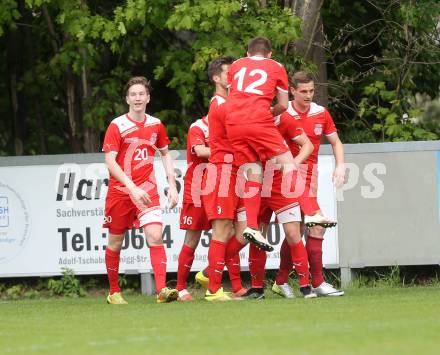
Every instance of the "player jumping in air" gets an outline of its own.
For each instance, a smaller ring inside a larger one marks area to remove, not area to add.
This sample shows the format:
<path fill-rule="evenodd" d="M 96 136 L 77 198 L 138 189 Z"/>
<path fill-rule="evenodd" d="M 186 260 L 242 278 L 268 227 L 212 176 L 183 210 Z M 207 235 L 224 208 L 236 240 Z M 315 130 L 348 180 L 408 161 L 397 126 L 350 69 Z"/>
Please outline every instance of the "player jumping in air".
<path fill-rule="evenodd" d="M 232 64 L 228 72 L 229 92 L 226 105 L 227 117 L 226 122 L 227 136 L 233 149 L 235 162 L 241 169 L 246 179 L 243 197 L 247 219 L 247 227 L 243 233 L 244 237 L 262 249 L 270 252 L 274 248 L 267 242 L 258 229 L 258 223 L 257 218 L 260 205 L 262 180 L 263 176 L 261 162 L 274 158 L 282 167 L 284 174 L 291 174 L 296 168 L 292 154 L 274 124 L 273 118 L 286 110 L 288 103 L 288 84 L 287 73 L 281 64 L 271 59 L 271 44 L 269 40 L 263 37 L 256 37 L 248 43 L 247 57 L 239 59 Z M 272 100 L 276 95 L 277 103 L 271 108 Z"/>

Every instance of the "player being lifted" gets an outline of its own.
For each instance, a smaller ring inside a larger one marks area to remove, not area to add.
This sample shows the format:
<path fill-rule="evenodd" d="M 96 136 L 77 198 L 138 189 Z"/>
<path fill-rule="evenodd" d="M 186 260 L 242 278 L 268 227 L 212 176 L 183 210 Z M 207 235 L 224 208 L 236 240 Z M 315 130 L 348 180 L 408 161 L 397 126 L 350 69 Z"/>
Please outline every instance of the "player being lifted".
<path fill-rule="evenodd" d="M 336 289 L 324 280 L 322 258 L 322 244 L 326 227 L 333 226 L 335 223 L 328 219 L 323 217 L 317 200 L 318 178 L 318 153 L 322 136 L 324 135 L 332 147 L 335 160 L 335 169 L 333 175 L 333 181 L 337 188 L 343 185 L 345 175 L 343 146 L 339 138 L 333 119 L 327 109 L 313 102 L 314 90 L 314 81 L 312 76 L 305 72 L 296 72 L 290 77 L 291 87 L 291 92 L 294 98 L 289 104 L 288 110 L 282 116 L 286 119 L 292 119 L 300 123 L 305 132 L 313 144 L 314 150 L 306 161 L 307 171 L 304 193 L 299 198 L 302 211 L 305 216 L 304 221 L 309 228 L 306 244 L 313 289 L 318 296 L 342 296 L 344 292 Z M 287 252 L 287 249 L 283 242 L 280 253 L 280 268 L 273 289 L 276 293 L 277 286 L 287 283 L 288 276 L 293 266 Z M 299 148 L 291 145 L 293 155 L 298 154 Z"/>
<path fill-rule="evenodd" d="M 200 192 L 195 190 L 201 190 L 201 176 L 194 175 L 194 171 L 201 171 L 197 168 L 202 164 L 207 164 L 210 155 L 208 123 L 208 117 L 203 117 L 192 124 L 188 132 L 187 139 L 187 169 L 184 180 L 184 191 L 183 204 L 180 219 L 180 229 L 186 230 L 184 243 L 180 252 L 178 260 L 177 285 L 176 287 L 179 292 L 179 300 L 184 301 L 192 300 L 192 295 L 186 290 L 186 282 L 191 269 L 194 258 L 195 250 L 199 243 L 202 231 L 211 229 L 211 225 L 206 215 L 204 207 L 199 203 L 194 205 L 193 194 L 197 192 L 200 197 Z"/>
<path fill-rule="evenodd" d="M 251 40 L 248 45 L 247 57 L 239 59 L 232 64 L 228 72 L 229 94 L 227 101 L 227 117 L 226 122 L 227 136 L 234 151 L 234 158 L 237 165 L 242 167 L 246 179 L 243 199 L 246 210 L 247 226 L 244 232 L 244 237 L 265 251 L 272 251 L 273 247 L 264 239 L 258 228 L 257 218 L 261 201 L 262 171 L 261 162 L 275 157 L 277 163 L 282 165 L 284 174 L 291 174 L 295 167 L 294 160 L 290 151 L 274 124 L 273 117 L 279 115 L 287 109 L 288 101 L 288 84 L 287 73 L 281 64 L 271 59 L 272 52 L 270 41 L 263 37 L 258 37 Z M 272 100 L 276 95 L 277 103 L 271 108 Z"/>
<path fill-rule="evenodd" d="M 175 207 L 178 201 L 173 165 L 168 149 L 169 140 L 165 128 L 159 119 L 145 113 L 146 107 L 150 100 L 150 82 L 144 77 L 133 77 L 126 83 L 126 101 L 129 107 L 129 112 L 116 118 L 110 123 L 106 132 L 102 149 L 105 153 L 105 161 L 110 174 L 110 181 L 105 206 L 105 227 L 109 229 L 109 239 L 105 254 L 105 260 L 110 287 L 107 302 L 111 304 L 127 304 L 121 294 L 118 282 L 118 277 L 120 254 L 125 232 L 133 227 L 142 227 L 150 249 L 150 257 L 155 279 L 158 303 L 168 302 L 176 300 L 178 296 L 177 290 L 166 288 L 166 268 L 167 260 L 162 239 L 162 219 L 158 193 L 153 168 L 154 154 L 159 151 L 168 181 L 169 187 L 167 196 L 170 208 Z"/>

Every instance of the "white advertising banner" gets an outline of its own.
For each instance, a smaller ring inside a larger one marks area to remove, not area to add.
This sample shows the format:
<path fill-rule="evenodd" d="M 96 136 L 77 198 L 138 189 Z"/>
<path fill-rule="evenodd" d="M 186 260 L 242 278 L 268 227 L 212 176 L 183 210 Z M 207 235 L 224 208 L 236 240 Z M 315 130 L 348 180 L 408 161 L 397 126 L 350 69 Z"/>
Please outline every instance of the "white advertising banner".
<path fill-rule="evenodd" d="M 76 274 L 106 274 L 104 255 L 108 231 L 102 227 L 104 216 L 104 204 L 107 191 L 108 171 L 103 163 L 85 164 L 76 164 L 71 163 L 60 165 L 43 165 L 0 167 L 0 277 L 59 275 L 64 267 L 73 269 Z M 177 271 L 177 261 L 185 233 L 179 227 L 179 217 L 183 192 L 183 177 L 186 170 L 186 161 L 176 160 L 175 165 L 180 197 L 178 207 L 171 209 L 167 208 L 165 193 L 165 174 L 160 160 L 154 161 L 164 221 L 163 238 L 168 260 L 168 271 L 173 272 Z M 120 272 L 147 271 L 151 269 L 148 249 L 142 231 L 134 229 L 126 233 L 121 259 Z M 331 179 L 334 164 L 332 156 L 319 156 L 319 183 L 318 200 L 326 216 L 337 218 L 336 195 Z M 337 229 L 328 229 L 324 243 L 324 265 L 337 266 L 339 263 Z M 276 269 L 279 265 L 279 249 L 284 236 L 281 226 L 272 225 L 267 238 L 276 250 L 268 255 L 266 269 Z M 200 270 L 206 266 L 208 249 L 211 233 L 207 231 L 202 234 L 200 245 L 197 249 L 192 270 Z M 241 254 L 242 265 L 247 265 L 247 247 Z"/>

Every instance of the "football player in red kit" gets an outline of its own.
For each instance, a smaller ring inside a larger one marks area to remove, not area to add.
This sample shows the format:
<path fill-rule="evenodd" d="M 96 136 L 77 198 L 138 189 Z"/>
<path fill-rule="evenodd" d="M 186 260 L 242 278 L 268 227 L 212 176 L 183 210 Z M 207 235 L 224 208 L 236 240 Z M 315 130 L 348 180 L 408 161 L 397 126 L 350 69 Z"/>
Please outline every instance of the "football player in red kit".
<path fill-rule="evenodd" d="M 238 250 L 243 247 L 234 235 L 241 235 L 246 225 L 246 220 L 243 216 L 244 212 L 239 212 L 239 199 L 236 192 L 237 166 L 235 165 L 233 151 L 227 138 L 225 124 L 226 115 L 225 106 L 227 91 L 227 75 L 232 59 L 225 57 L 214 60 L 208 67 L 208 74 L 211 81 L 215 84 L 216 92 L 211 102 L 208 114 L 209 120 L 209 133 L 211 154 L 209 158 L 209 163 L 203 177 L 203 187 L 202 199 L 208 218 L 212 224 L 213 234 L 208 253 L 208 276 L 200 272 L 196 275 L 196 280 L 200 283 L 208 283 L 205 297 L 206 301 L 225 301 L 232 298 L 222 290 L 222 275 L 225 264 L 230 272 L 232 286 L 235 296 L 241 296 L 246 290 L 241 286 Z M 237 219 L 236 224 L 232 223 Z"/>
<path fill-rule="evenodd" d="M 229 92 L 226 104 L 226 124 L 227 136 L 234 152 L 235 163 L 241 167 L 239 175 L 244 175 L 246 179 L 243 195 L 243 199 L 247 218 L 247 227 L 243 233 L 245 238 L 255 244 L 261 249 L 270 251 L 274 248 L 265 240 L 258 228 L 258 223 L 257 219 L 261 200 L 261 193 L 263 173 L 261 162 L 274 158 L 277 164 L 281 164 L 284 174 L 291 174 L 296 169 L 294 160 L 290 151 L 274 124 L 273 118 L 286 110 L 288 102 L 288 84 L 287 73 L 281 64 L 271 59 L 272 52 L 271 43 L 267 38 L 258 37 L 251 40 L 248 45 L 247 56 L 239 59 L 232 64 L 228 72 Z M 277 100 L 275 105 L 271 107 L 274 96 Z"/>
<path fill-rule="evenodd" d="M 323 216 L 317 200 L 318 178 L 317 173 L 318 153 L 322 136 L 325 136 L 332 147 L 335 160 L 335 169 L 333 175 L 333 182 L 338 187 L 342 186 L 345 177 L 344 158 L 343 146 L 338 136 L 337 130 L 330 114 L 327 109 L 313 102 L 314 90 L 314 83 L 313 78 L 310 74 L 303 72 L 297 72 L 290 77 L 291 85 L 291 92 L 295 99 L 290 102 L 287 110 L 282 116 L 295 120 L 299 123 L 313 144 L 314 150 L 306 161 L 307 171 L 305 189 L 299 200 L 304 217 L 304 223 L 309 227 L 306 245 L 309 261 L 313 290 L 319 296 L 342 296 L 344 292 L 336 289 L 324 280 L 322 269 L 322 244 L 326 227 L 333 226 L 334 222 Z M 273 290 L 278 285 L 286 283 L 293 264 L 289 258 L 288 249 L 283 243 L 280 254 L 280 269 Z M 292 146 L 291 149 L 294 156 L 298 153 L 298 147 Z"/>
<path fill-rule="evenodd" d="M 190 126 L 187 137 L 187 169 L 184 180 L 184 193 L 182 210 L 180 216 L 180 229 L 186 230 L 184 243 L 179 254 L 178 262 L 177 283 L 176 287 L 179 292 L 179 301 L 188 301 L 193 299 L 191 295 L 186 288 L 186 282 L 191 269 L 194 258 L 195 250 L 199 243 L 202 231 L 212 229 L 204 208 L 201 204 L 195 204 L 193 198 L 194 189 L 201 189 L 201 176 L 194 175 L 194 171 L 198 172 L 201 164 L 207 164 L 210 155 L 208 121 L 208 117 L 206 116 L 201 119 L 199 119 Z"/>
<path fill-rule="evenodd" d="M 105 220 L 104 227 L 109 228 L 109 238 L 105 253 L 105 260 L 110 287 L 107 302 L 111 304 L 124 304 L 128 303 L 122 297 L 118 283 L 118 277 L 120 254 L 125 232 L 133 227 L 143 228 L 150 251 L 150 257 L 155 279 L 158 303 L 168 302 L 176 300 L 178 296 L 177 290 L 166 288 L 166 268 L 167 260 L 162 239 L 162 215 L 153 167 L 154 154 L 158 151 L 161 157 L 168 181 L 169 187 L 167 196 L 170 208 L 175 207 L 178 201 L 173 165 L 168 149 L 169 140 L 165 128 L 159 119 L 145 113 L 146 107 L 150 100 L 150 83 L 145 77 L 132 77 L 126 85 L 126 101 L 129 107 L 128 113 L 115 118 L 110 124 L 106 132 L 102 149 L 105 153 L 105 161 L 110 174 L 109 186 L 105 204 Z"/>
<path fill-rule="evenodd" d="M 286 245 L 286 256 L 295 267 L 301 292 L 306 299 L 316 297 L 309 284 L 309 270 L 307 252 L 301 237 L 301 213 L 298 200 L 297 179 L 295 175 L 290 179 L 282 175 L 273 161 L 267 161 L 265 165 L 262 198 L 259 216 L 260 229 L 266 234 L 272 213 L 276 213 L 277 221 L 282 224 L 285 234 L 285 239 L 283 245 Z M 283 115 L 275 117 L 275 124 L 290 148 L 294 146 L 297 151 L 295 162 L 299 167 L 313 151 L 313 146 L 298 122 Z M 247 296 L 259 299 L 264 297 L 264 281 L 266 257 L 266 252 L 257 249 L 254 245 L 250 245 L 249 258 L 249 268 L 251 275 L 251 286 Z M 277 290 L 293 296 L 293 292 L 287 282 L 279 285 Z"/>

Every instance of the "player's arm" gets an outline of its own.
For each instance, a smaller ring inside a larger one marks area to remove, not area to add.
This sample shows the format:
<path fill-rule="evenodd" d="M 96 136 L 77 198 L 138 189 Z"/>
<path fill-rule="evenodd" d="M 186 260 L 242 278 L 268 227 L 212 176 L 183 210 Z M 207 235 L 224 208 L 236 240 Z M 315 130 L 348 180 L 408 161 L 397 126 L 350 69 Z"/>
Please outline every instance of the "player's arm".
<path fill-rule="evenodd" d="M 298 154 L 294 159 L 297 166 L 300 166 L 310 155 L 313 151 L 314 147 L 312 143 L 305 133 L 303 132 L 302 134 L 298 136 L 293 139 L 300 147 L 300 150 Z"/>
<path fill-rule="evenodd" d="M 277 102 L 271 109 L 272 113 L 273 116 L 277 116 L 287 110 L 289 100 L 288 96 L 288 92 L 283 90 L 277 90 L 277 96 L 276 94 Z"/>
<path fill-rule="evenodd" d="M 335 159 L 335 170 L 333 174 L 333 180 L 334 184 L 338 187 L 343 186 L 345 177 L 344 154 L 344 150 L 343 145 L 336 131 L 333 134 L 327 135 L 327 139 L 332 146 L 333 152 Z"/>
<path fill-rule="evenodd" d="M 175 173 L 173 164 L 171 156 L 167 147 L 159 150 L 163 166 L 166 174 L 169 187 L 167 196 L 169 204 L 169 208 L 173 208 L 177 205 L 178 201 L 178 194 L 176 186 Z"/>
<path fill-rule="evenodd" d="M 205 146 L 206 145 L 196 145 L 192 147 L 193 151 L 199 159 L 200 158 L 206 158 L 206 159 L 210 157 L 210 148 Z"/>
<path fill-rule="evenodd" d="M 105 162 L 110 174 L 127 188 L 129 192 L 135 200 L 147 204 L 149 204 L 151 201 L 147 193 L 142 189 L 134 184 L 134 183 L 125 173 L 116 161 L 117 152 L 105 152 Z"/>

